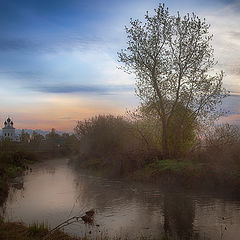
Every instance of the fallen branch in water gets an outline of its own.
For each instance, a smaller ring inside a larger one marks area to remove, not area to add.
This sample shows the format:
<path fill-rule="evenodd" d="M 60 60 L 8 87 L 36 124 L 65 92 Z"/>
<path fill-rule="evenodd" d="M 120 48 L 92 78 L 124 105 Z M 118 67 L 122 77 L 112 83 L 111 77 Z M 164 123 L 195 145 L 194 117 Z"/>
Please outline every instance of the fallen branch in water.
<path fill-rule="evenodd" d="M 42 240 L 46 240 L 49 239 L 49 238 L 53 232 L 59 229 L 79 221 L 82 220 L 85 222 L 83 223 L 91 224 L 93 223 L 93 219 L 95 212 L 95 211 L 93 208 L 85 213 L 85 215 L 81 216 L 74 216 L 66 220 L 58 225 L 54 228 L 48 232 L 48 234 L 43 237 Z"/>

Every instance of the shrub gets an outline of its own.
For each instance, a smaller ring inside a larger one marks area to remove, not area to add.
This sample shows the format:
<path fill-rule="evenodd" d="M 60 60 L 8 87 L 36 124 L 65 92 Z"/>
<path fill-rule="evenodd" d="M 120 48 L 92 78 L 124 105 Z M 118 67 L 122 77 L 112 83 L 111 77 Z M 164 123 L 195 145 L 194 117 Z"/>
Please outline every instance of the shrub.
<path fill-rule="evenodd" d="M 113 169 L 120 174 L 126 174 L 141 166 L 143 166 L 149 159 L 150 152 L 148 152 L 145 144 L 140 137 L 134 125 L 135 123 L 127 120 L 119 116 L 116 117 L 111 115 L 100 115 L 84 121 L 79 121 L 74 130 L 75 134 L 79 141 L 78 150 L 79 148 L 79 157 L 80 161 L 88 161 L 92 159 L 98 159 L 101 163 L 99 167 L 106 167 Z"/>

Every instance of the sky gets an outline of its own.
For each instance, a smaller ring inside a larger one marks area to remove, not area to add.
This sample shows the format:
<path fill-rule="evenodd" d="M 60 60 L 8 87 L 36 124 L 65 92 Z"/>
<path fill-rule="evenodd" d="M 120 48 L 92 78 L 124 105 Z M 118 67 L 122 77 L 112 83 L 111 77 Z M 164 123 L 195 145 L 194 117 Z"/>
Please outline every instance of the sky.
<path fill-rule="evenodd" d="M 117 52 L 126 47 L 126 35 L 124 29 L 125 25 L 129 26 L 130 18 L 142 20 L 146 11 L 151 12 L 158 7 L 159 1 L 151 0 L 51 0 L 0 0 L 0 122 L 3 123 L 6 117 L 10 116 L 14 120 L 16 128 L 40 129 L 47 130 L 54 128 L 63 131 L 72 131 L 78 120 L 82 120 L 98 114 L 124 114 L 127 109 L 134 109 L 140 102 L 134 93 L 134 76 L 129 75 L 118 68 L 119 66 Z M 204 18 L 211 24 L 211 32 L 214 36 L 212 44 L 215 51 L 215 57 L 218 61 L 217 70 L 225 71 L 224 85 L 232 94 L 225 100 L 223 106 L 230 113 L 221 120 L 240 124 L 240 0 L 235 1 L 227 0 L 199 0 L 195 1 L 183 0 L 161 1 L 167 6 L 172 14 L 179 12 L 183 14 L 195 12 L 199 17 Z"/>

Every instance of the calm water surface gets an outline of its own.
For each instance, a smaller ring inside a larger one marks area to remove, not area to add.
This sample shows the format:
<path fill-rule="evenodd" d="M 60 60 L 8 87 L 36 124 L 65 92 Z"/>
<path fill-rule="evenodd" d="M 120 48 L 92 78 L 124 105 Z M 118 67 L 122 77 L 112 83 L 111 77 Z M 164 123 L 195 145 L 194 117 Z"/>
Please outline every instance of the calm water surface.
<path fill-rule="evenodd" d="M 8 198 L 1 210 L 6 220 L 17 221 L 22 221 L 27 224 L 35 222 L 46 222 L 52 227 L 54 227 L 71 216 L 81 215 L 87 210 L 91 208 L 96 208 L 95 222 L 93 226 L 86 225 L 81 222 L 75 223 L 64 228 L 65 231 L 78 236 L 88 235 L 93 237 L 107 234 L 111 236 L 121 235 L 122 236 L 128 236 L 133 238 L 141 235 L 150 236 L 157 238 L 161 236 L 166 232 L 178 239 L 214 239 L 240 240 L 240 202 L 227 197 L 217 197 L 213 194 L 192 193 L 180 191 L 163 191 L 157 186 L 147 184 L 131 183 L 119 180 L 111 180 L 90 175 L 74 170 L 68 163 L 67 158 L 38 163 L 33 166 L 33 171 L 27 173 L 23 178 L 23 189 L 11 188 L 9 194 Z"/>

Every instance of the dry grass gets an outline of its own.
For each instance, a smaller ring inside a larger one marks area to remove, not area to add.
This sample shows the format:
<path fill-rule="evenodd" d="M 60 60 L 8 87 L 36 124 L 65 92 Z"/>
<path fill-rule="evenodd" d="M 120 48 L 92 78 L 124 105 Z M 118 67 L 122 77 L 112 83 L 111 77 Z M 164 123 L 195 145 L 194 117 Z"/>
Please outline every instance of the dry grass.
<path fill-rule="evenodd" d="M 0 225 L 0 240 L 42 240 L 45 235 L 49 232 L 49 228 L 46 225 L 42 224 L 38 224 L 34 223 L 28 227 L 23 224 L 24 223 L 18 222 L 1 222 Z M 78 240 L 81 238 L 78 238 L 72 237 L 61 231 L 55 231 L 48 240 Z"/>
<path fill-rule="evenodd" d="M 35 223 L 33 224 L 28 227 L 23 224 L 24 223 L 18 222 L 5 222 L 1 221 L 0 224 L 0 240 L 43 240 L 44 238 L 50 230 L 48 226 L 44 224 L 39 224 Z M 70 236 L 62 231 L 58 230 L 53 232 L 49 238 L 46 239 L 51 240 L 89 240 L 89 238 L 85 237 L 81 238 L 75 237 Z M 129 240 L 131 239 L 127 236 L 116 236 L 111 238 L 106 235 L 100 235 L 102 236 L 90 238 L 96 240 Z M 151 237 L 147 237 L 142 236 L 134 238 L 136 240 L 150 240 L 154 239 Z M 164 240 L 168 240 L 173 239 L 166 236 L 161 237 L 157 239 Z"/>

